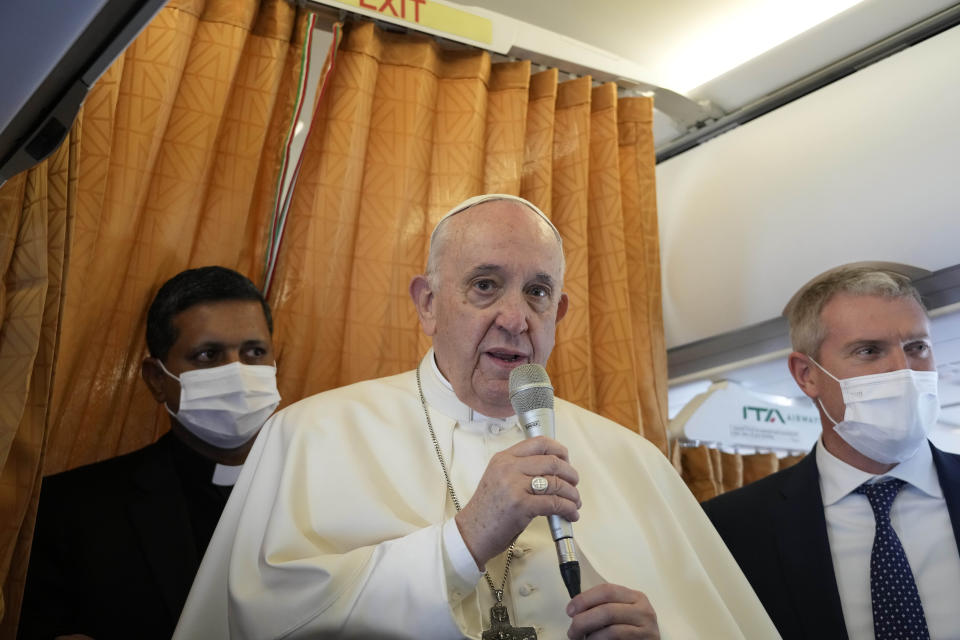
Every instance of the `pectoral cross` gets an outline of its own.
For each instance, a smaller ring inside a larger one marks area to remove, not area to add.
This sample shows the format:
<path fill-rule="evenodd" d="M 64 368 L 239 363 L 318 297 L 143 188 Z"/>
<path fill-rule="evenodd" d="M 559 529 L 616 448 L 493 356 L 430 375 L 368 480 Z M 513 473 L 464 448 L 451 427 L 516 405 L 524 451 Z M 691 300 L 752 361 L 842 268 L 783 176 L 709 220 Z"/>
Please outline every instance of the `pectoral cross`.
<path fill-rule="evenodd" d="M 538 640 L 534 627 L 512 627 L 510 624 L 508 611 L 499 599 L 490 610 L 490 614 L 491 628 L 482 633 L 482 640 Z"/>

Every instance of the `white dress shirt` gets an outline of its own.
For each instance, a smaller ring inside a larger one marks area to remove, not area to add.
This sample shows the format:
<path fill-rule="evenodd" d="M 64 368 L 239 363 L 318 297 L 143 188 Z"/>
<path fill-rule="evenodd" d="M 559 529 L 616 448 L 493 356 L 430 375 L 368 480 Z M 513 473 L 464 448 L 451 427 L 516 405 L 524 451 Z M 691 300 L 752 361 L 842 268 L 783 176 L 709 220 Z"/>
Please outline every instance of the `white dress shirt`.
<path fill-rule="evenodd" d="M 923 445 L 913 457 L 880 476 L 862 471 L 840 460 L 827 451 L 821 439 L 815 451 L 829 543 L 846 627 L 851 640 L 874 640 L 870 585 L 870 559 L 876 527 L 873 512 L 866 496 L 852 492 L 862 483 L 897 477 L 906 482 L 893 502 L 890 515 L 892 525 L 901 541 L 915 579 L 932 640 L 960 639 L 960 554 L 929 447 Z"/>

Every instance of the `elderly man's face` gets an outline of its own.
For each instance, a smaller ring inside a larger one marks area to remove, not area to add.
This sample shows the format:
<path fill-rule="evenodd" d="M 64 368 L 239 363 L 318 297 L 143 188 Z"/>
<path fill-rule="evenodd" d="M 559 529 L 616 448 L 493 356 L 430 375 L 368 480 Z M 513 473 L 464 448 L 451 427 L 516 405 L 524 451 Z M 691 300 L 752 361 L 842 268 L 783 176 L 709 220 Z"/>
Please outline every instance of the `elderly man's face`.
<path fill-rule="evenodd" d="M 561 252 L 552 228 L 526 207 L 511 200 L 485 202 L 447 220 L 446 241 L 437 264 L 437 288 L 433 290 L 421 275 L 414 279 L 411 288 L 425 334 L 432 336 L 438 366 L 453 387 L 459 399 L 484 415 L 502 418 L 513 414 L 508 393 L 509 374 L 513 368 L 530 362 L 545 365 L 554 345 L 556 324 L 566 312 L 567 298 L 561 291 Z"/>

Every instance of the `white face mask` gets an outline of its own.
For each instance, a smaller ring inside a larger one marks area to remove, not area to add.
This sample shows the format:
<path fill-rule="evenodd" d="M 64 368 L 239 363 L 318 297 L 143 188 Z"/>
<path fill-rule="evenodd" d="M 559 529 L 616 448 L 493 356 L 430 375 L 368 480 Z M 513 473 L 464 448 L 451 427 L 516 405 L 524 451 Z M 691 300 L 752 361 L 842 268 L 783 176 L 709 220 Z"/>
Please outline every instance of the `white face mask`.
<path fill-rule="evenodd" d="M 840 437 L 862 454 L 880 463 L 890 464 L 902 462 L 910 458 L 926 443 L 928 433 L 939 416 L 938 385 L 937 371 L 919 371 L 908 369 L 842 379 L 836 378 L 814 360 L 809 358 L 825 373 L 840 384 L 846 409 L 842 421 L 838 423 L 827 411 L 820 399 L 818 401 Z"/>
<path fill-rule="evenodd" d="M 222 449 L 231 449 L 241 446 L 251 438 L 278 406 L 280 398 L 276 383 L 276 366 L 258 365 L 248 365 L 238 362 L 216 367 L 183 372 L 179 377 L 171 374 L 160 361 L 160 366 L 167 375 L 179 381 L 181 390 L 178 413 L 173 413 L 168 406 L 167 411 L 181 424 L 204 442 Z"/>

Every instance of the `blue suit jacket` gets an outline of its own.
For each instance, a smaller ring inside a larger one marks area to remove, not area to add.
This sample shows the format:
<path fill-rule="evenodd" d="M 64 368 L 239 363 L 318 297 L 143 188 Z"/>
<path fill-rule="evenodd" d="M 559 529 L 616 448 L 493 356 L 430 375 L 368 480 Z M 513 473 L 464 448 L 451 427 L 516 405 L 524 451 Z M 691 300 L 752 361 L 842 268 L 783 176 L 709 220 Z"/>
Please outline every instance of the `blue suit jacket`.
<path fill-rule="evenodd" d="M 795 465 L 751 484 L 703 503 L 704 509 L 740 566 L 785 640 L 837 638 L 846 640 L 847 636 L 829 545 L 815 455 L 808 455 Z M 938 450 L 931 445 L 933 458 L 949 512 L 955 538 L 960 549 L 960 456 Z"/>

